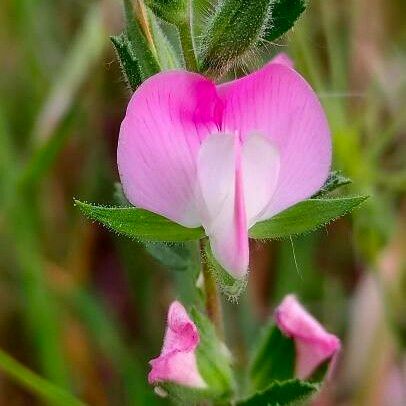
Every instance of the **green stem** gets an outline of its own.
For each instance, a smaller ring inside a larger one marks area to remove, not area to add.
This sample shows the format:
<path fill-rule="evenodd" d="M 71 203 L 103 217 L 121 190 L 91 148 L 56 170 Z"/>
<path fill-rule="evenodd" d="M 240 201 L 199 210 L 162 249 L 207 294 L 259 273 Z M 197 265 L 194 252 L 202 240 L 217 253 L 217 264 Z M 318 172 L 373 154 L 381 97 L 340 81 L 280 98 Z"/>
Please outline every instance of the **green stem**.
<path fill-rule="evenodd" d="M 46 380 L 28 369 L 6 353 L 0 349 L 0 368 L 3 372 L 16 381 L 28 390 L 37 395 L 44 400 L 52 404 L 64 406 L 85 406 L 85 404 L 66 391 Z"/>
<path fill-rule="evenodd" d="M 181 45 L 182 49 L 187 70 L 191 71 L 198 72 L 198 66 L 196 56 L 194 49 L 190 20 L 186 20 L 177 25 L 179 32 Z"/>
<path fill-rule="evenodd" d="M 216 281 L 212 273 L 208 267 L 206 262 L 204 258 L 204 240 L 201 240 L 201 253 L 202 271 L 204 282 L 205 303 L 207 315 L 212 322 L 215 328 L 218 335 L 222 340 L 224 337 L 224 329 L 222 311 L 220 297 L 217 286 Z"/>

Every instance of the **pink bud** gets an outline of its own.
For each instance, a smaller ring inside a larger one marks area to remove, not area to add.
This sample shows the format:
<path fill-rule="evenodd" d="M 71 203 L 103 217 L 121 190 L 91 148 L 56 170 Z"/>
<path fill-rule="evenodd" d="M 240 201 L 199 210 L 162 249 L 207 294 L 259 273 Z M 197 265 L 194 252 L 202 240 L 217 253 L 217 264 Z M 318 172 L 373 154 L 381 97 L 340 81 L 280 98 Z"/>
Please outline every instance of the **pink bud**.
<path fill-rule="evenodd" d="M 160 356 L 150 361 L 152 369 L 148 376 L 148 380 L 150 384 L 154 384 L 167 381 L 185 386 L 197 388 L 205 388 L 206 384 L 198 371 L 195 351 L 200 341 L 199 333 L 195 325 L 188 315 L 185 309 L 181 303 L 174 301 L 169 308 L 168 314 L 167 327 L 163 345 Z"/>
<path fill-rule="evenodd" d="M 294 295 L 288 295 L 277 308 L 274 316 L 279 329 L 287 336 L 294 340 L 296 349 L 296 362 L 295 373 L 298 378 L 305 379 L 309 377 L 321 363 L 333 357 L 340 349 L 340 340 L 335 336 L 327 332 L 320 323 L 309 314 L 297 300 Z"/>

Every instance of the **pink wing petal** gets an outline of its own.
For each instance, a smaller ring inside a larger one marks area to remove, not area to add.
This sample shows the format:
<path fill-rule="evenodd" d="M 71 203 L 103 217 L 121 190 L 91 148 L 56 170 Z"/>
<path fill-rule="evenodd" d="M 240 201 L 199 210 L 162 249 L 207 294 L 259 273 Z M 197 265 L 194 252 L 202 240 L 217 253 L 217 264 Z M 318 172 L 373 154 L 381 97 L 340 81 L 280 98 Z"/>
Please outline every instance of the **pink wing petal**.
<path fill-rule="evenodd" d="M 340 340 L 335 336 L 327 332 L 320 323 L 316 320 L 303 308 L 294 295 L 287 295 L 275 312 L 275 319 L 278 326 L 282 332 L 293 339 L 295 343 L 297 353 L 296 366 L 296 374 L 300 379 L 304 379 L 311 375 L 314 370 L 323 362 L 333 357 L 340 350 Z"/>
<path fill-rule="evenodd" d="M 196 156 L 201 143 L 209 133 L 217 130 L 221 115 L 221 108 L 215 87 L 209 80 L 197 74 L 187 72 L 171 71 L 158 74 L 143 83 L 133 96 L 128 106 L 126 115 L 121 126 L 117 154 L 119 171 L 125 194 L 132 204 L 160 214 L 183 225 L 192 227 L 200 224 L 198 217 L 195 199 L 196 175 Z"/>
<path fill-rule="evenodd" d="M 241 143 L 237 135 L 220 133 L 211 135 L 203 143 L 199 152 L 198 163 L 198 177 L 203 204 L 202 211 L 203 225 L 210 240 L 211 247 L 214 255 L 221 265 L 229 272 L 237 277 L 242 277 L 248 270 L 248 234 L 246 214 L 244 204 L 243 178 L 242 169 Z"/>
<path fill-rule="evenodd" d="M 206 385 L 198 370 L 195 351 L 200 341 L 198 330 L 184 308 L 180 303 L 175 301 L 170 307 L 168 313 L 168 322 L 162 350 L 160 356 L 150 361 L 152 369 L 148 376 L 149 383 L 154 384 L 164 381 L 168 381 L 187 386 L 198 388 L 204 388 Z"/>
<path fill-rule="evenodd" d="M 246 139 L 243 146 L 243 162 L 242 166 L 243 176 L 243 183 L 246 213 L 249 228 L 260 218 L 264 210 L 267 206 L 275 190 L 278 180 L 280 165 L 280 160 L 279 153 L 277 149 L 268 138 L 260 134 L 250 134 Z"/>
<path fill-rule="evenodd" d="M 314 92 L 304 79 L 295 71 L 284 64 L 271 62 L 262 69 L 243 78 L 218 87 L 218 92 L 224 103 L 224 113 L 222 130 L 228 133 L 238 131 L 243 140 L 252 132 L 265 135 L 272 141 L 280 155 L 280 168 L 278 181 L 275 192 L 267 208 L 258 220 L 264 220 L 298 202 L 311 196 L 322 186 L 328 175 L 331 162 L 331 140 L 327 121 L 322 108 Z"/>

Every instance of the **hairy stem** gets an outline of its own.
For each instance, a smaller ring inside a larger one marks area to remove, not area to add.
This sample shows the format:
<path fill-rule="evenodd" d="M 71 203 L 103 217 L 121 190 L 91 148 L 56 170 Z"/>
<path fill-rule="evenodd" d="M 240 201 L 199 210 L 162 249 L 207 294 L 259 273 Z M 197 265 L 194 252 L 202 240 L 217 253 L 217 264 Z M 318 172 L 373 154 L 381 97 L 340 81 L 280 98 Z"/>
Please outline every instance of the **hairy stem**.
<path fill-rule="evenodd" d="M 198 72 L 198 66 L 193 42 L 191 26 L 191 22 L 190 18 L 185 19 L 187 20 L 181 22 L 177 25 L 179 32 L 181 45 L 185 61 L 186 67 L 189 71 L 193 71 Z"/>
<path fill-rule="evenodd" d="M 201 240 L 200 244 L 201 254 L 202 271 L 204 282 L 205 303 L 206 309 L 207 314 L 210 319 L 215 327 L 218 336 L 222 339 L 224 338 L 224 329 L 222 311 L 220 298 L 219 293 L 217 286 L 216 281 L 212 273 L 208 267 L 204 257 L 204 240 Z"/>

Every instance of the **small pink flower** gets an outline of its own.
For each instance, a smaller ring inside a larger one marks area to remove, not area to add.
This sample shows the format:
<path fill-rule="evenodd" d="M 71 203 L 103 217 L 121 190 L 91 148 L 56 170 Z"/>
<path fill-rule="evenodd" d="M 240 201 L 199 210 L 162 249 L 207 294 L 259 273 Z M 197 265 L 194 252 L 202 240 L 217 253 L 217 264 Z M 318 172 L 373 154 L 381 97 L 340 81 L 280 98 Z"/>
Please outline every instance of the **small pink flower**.
<path fill-rule="evenodd" d="M 290 337 L 294 340 L 296 349 L 296 369 L 295 373 L 298 378 L 305 379 L 309 377 L 321 363 L 333 357 L 340 349 L 340 340 L 335 336 L 327 332 L 320 323 L 309 314 L 297 300 L 294 295 L 288 295 L 277 308 L 274 316 L 278 327 L 286 336 Z"/>
<path fill-rule="evenodd" d="M 155 384 L 165 381 L 196 388 L 205 388 L 206 384 L 198 371 L 195 351 L 198 345 L 200 340 L 198 331 L 195 325 L 188 315 L 184 307 L 179 302 L 175 301 L 170 306 L 168 313 L 167 327 L 163 345 L 160 356 L 150 361 L 152 369 L 148 376 L 148 380 L 150 384 Z"/>
<path fill-rule="evenodd" d="M 133 205 L 162 215 L 186 227 L 203 226 L 210 241 L 213 253 L 221 265 L 236 277 L 243 277 L 247 272 L 249 260 L 248 239 L 250 227 L 313 195 L 324 183 L 328 175 L 331 162 L 331 140 L 326 117 L 316 95 L 309 85 L 292 67 L 292 63 L 285 54 L 277 57 L 261 69 L 243 78 L 217 86 L 210 80 L 196 73 L 181 71 L 162 72 L 145 81 L 133 95 L 121 126 L 117 153 L 119 173 L 126 196 Z"/>

